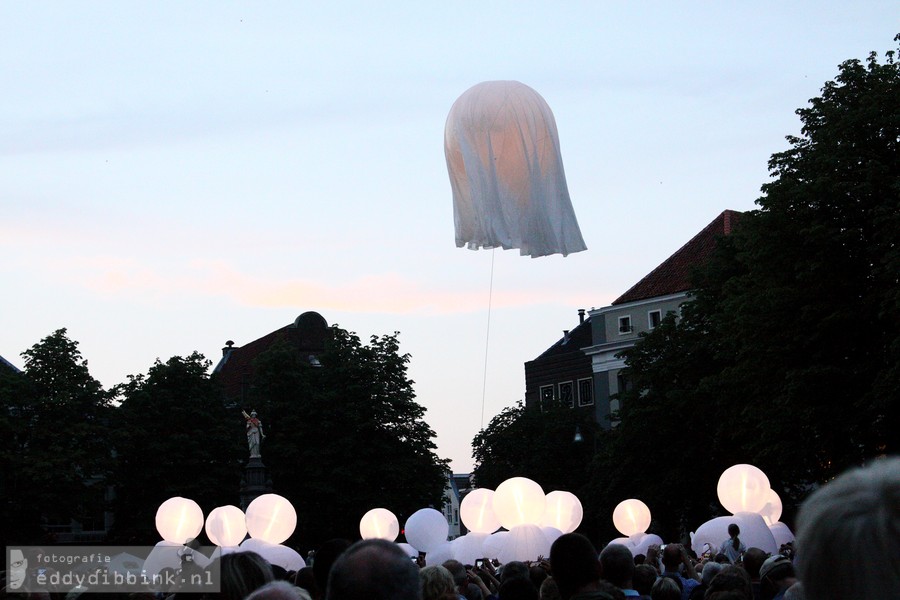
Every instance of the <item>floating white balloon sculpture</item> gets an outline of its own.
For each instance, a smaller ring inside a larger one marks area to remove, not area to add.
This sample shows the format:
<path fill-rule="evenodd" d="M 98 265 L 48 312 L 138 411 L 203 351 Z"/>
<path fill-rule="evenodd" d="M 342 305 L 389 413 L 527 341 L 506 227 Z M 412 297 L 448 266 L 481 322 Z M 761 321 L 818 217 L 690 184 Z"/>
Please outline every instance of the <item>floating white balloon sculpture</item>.
<path fill-rule="evenodd" d="M 546 497 L 540 485 L 530 479 L 522 477 L 514 477 L 503 482 L 495 490 L 492 503 L 496 515 L 502 525 L 509 530 L 508 534 L 503 540 L 497 551 L 497 556 L 503 562 L 514 560 L 525 561 L 534 560 L 541 554 L 548 555 L 550 545 L 540 526 L 546 510 Z"/>
<path fill-rule="evenodd" d="M 198 504 L 192 500 L 180 497 L 173 497 L 162 503 L 158 508 L 155 519 L 156 528 L 160 535 L 165 541 L 176 544 L 183 544 L 197 537 L 203 528 L 204 518 L 202 510 Z"/>
<path fill-rule="evenodd" d="M 692 536 L 692 547 L 700 554 L 707 552 L 717 553 L 723 542 L 729 539 L 727 528 L 732 522 L 740 527 L 740 538 L 746 547 L 757 547 L 771 554 L 778 550 L 779 545 L 776 541 L 775 532 L 770 526 L 776 523 L 782 511 L 782 503 L 776 492 L 771 489 L 768 477 L 757 467 L 747 464 L 737 464 L 725 470 L 720 477 L 717 486 L 717 494 L 720 502 L 724 508 L 734 515 L 729 517 L 718 517 L 702 524 Z M 790 534 L 790 530 L 785 526 L 776 530 L 784 537 Z"/>
<path fill-rule="evenodd" d="M 764 519 L 767 525 L 771 525 L 779 521 L 783 508 L 782 502 L 778 494 L 773 490 L 769 489 L 766 496 L 766 502 L 762 509 L 758 512 Z"/>
<path fill-rule="evenodd" d="M 498 558 L 500 550 L 509 534 L 509 531 L 498 531 L 487 537 L 484 542 L 482 548 L 482 556 L 488 558 Z"/>
<path fill-rule="evenodd" d="M 494 492 L 492 504 L 495 513 L 502 526 L 509 530 L 518 525 L 539 524 L 544 514 L 546 506 L 546 499 L 542 487 L 532 480 L 522 477 L 515 477 L 502 482 Z"/>
<path fill-rule="evenodd" d="M 648 506 L 640 500 L 636 499 L 627 499 L 619 503 L 614 509 L 612 519 L 617 530 L 625 536 L 631 536 L 635 534 L 644 533 L 650 525 L 651 519 L 651 514 Z"/>
<path fill-rule="evenodd" d="M 218 507 L 212 510 L 206 520 L 205 529 L 207 536 L 213 544 L 222 547 L 231 548 L 239 546 L 246 536 L 247 532 L 245 516 L 239 507 L 229 505 Z"/>
<path fill-rule="evenodd" d="M 484 542 L 491 534 L 474 532 L 469 533 L 457 538 L 451 542 L 452 552 L 452 557 L 460 562 L 464 564 L 473 564 L 476 559 L 484 557 L 483 550 Z"/>
<path fill-rule="evenodd" d="M 730 513 L 746 512 L 757 513 L 765 506 L 770 486 L 767 476 L 755 466 L 747 464 L 739 464 L 726 469 L 721 475 L 717 485 L 717 494 L 720 502 Z"/>
<path fill-rule="evenodd" d="M 500 528 L 500 523 L 495 513 L 493 506 L 494 491 L 486 488 L 477 488 L 468 493 L 463 499 L 460 505 L 460 518 L 467 529 L 471 532 L 489 534 Z"/>
<path fill-rule="evenodd" d="M 289 538 L 296 528 L 297 516 L 295 509 L 287 499 L 277 494 L 264 494 L 253 500 L 247 508 L 246 517 L 247 530 L 251 537 L 273 544 L 280 544 Z"/>
<path fill-rule="evenodd" d="M 581 502 L 574 494 L 564 491 L 551 491 L 546 497 L 546 509 L 541 521 L 542 527 L 551 527 L 559 530 L 563 533 L 571 533 L 579 526 L 583 518 L 583 508 Z"/>
<path fill-rule="evenodd" d="M 551 545 L 548 541 L 546 536 L 539 526 L 532 524 L 525 524 L 512 527 L 499 549 L 498 557 L 503 564 L 512 561 L 534 561 L 540 556 L 549 556 Z"/>
<path fill-rule="evenodd" d="M 375 508 L 368 511 L 362 518 L 360 522 L 359 528 L 362 539 L 371 539 L 375 538 L 393 541 L 398 537 L 400 529 L 397 517 L 389 510 L 382 508 Z"/>
<path fill-rule="evenodd" d="M 779 549 L 783 545 L 794 541 L 794 535 L 787 525 L 781 522 L 776 522 L 769 525 L 769 529 L 772 533 L 775 540 L 775 544 Z"/>
<path fill-rule="evenodd" d="M 423 508 L 412 514 L 407 520 L 404 528 L 407 541 L 414 547 L 423 552 L 429 553 L 435 550 L 442 544 L 446 542 L 449 532 L 449 525 L 444 515 L 440 512 L 431 508 Z"/>

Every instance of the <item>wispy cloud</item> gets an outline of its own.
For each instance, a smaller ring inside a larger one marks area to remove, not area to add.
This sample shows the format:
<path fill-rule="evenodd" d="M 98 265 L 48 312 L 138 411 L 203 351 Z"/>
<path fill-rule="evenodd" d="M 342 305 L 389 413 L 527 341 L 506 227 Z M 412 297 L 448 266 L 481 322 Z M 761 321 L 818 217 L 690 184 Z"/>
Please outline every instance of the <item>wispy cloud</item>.
<path fill-rule="evenodd" d="M 191 298 L 225 299 L 241 306 L 267 308 L 313 306 L 349 312 L 438 315 L 470 312 L 484 310 L 488 303 L 489 289 L 460 289 L 451 282 L 429 280 L 421 281 L 397 272 L 379 272 L 338 281 L 309 278 L 286 278 L 275 275 L 258 275 L 217 260 L 199 259 L 187 260 L 179 265 L 162 267 L 138 258 L 97 253 L 47 257 L 33 256 L 25 259 L 32 274 L 71 288 L 80 288 L 104 297 L 119 297 L 129 301 L 163 303 Z M 596 302 L 596 296 L 573 297 L 572 292 L 546 290 L 537 285 L 532 288 L 526 286 L 511 290 L 494 290 L 490 301 L 494 308 L 518 307 L 531 305 L 560 303 L 564 304 Z"/>

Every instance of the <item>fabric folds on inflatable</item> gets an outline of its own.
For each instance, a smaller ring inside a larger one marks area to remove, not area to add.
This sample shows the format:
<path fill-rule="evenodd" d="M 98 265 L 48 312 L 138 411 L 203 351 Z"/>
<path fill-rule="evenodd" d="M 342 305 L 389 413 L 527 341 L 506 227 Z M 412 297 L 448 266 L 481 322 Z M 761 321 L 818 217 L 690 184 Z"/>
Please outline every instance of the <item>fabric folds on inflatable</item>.
<path fill-rule="evenodd" d="M 558 254 L 566 255 L 586 249 L 567 189 L 555 120 L 549 106 L 535 90 L 517 81 L 491 81 L 477 84 L 462 94 L 452 106 L 445 127 L 445 152 L 453 195 L 456 247 L 519 249 L 521 255 L 536 257 Z"/>

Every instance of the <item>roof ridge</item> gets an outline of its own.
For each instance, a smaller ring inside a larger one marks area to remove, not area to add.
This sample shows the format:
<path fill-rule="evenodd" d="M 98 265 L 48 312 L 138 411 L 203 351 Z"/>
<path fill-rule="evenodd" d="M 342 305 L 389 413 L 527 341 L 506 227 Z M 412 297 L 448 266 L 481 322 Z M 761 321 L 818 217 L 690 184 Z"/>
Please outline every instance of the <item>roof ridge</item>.
<path fill-rule="evenodd" d="M 687 278 L 686 265 L 678 264 L 680 258 L 690 251 L 696 251 L 698 260 L 704 260 L 713 249 L 702 247 L 714 240 L 716 235 L 730 235 L 741 213 L 727 208 L 689 240 L 613 302 L 613 306 L 642 299 L 684 291 L 690 288 Z M 694 266 L 698 261 L 694 260 L 689 266 Z"/>

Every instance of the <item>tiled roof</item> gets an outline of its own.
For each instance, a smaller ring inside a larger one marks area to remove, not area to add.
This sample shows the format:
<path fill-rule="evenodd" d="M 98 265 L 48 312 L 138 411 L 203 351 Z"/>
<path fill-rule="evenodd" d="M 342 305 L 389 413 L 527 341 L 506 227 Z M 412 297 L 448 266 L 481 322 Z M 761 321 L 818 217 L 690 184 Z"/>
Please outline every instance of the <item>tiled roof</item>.
<path fill-rule="evenodd" d="M 672 255 L 612 303 L 613 306 L 691 290 L 690 276 L 693 269 L 704 262 L 711 254 L 715 246 L 717 238 L 731 233 L 741 214 L 740 212 L 726 210 Z"/>
<path fill-rule="evenodd" d="M 328 330 L 327 323 L 322 316 L 314 312 L 306 312 L 301 315 L 291 324 L 274 331 L 241 347 L 234 347 L 230 345 L 223 349 L 223 357 L 213 370 L 213 374 L 223 385 L 226 397 L 236 399 L 241 398 L 243 387 L 250 384 L 255 372 L 255 359 L 278 341 L 284 340 L 296 347 L 304 360 L 323 352 Z"/>

